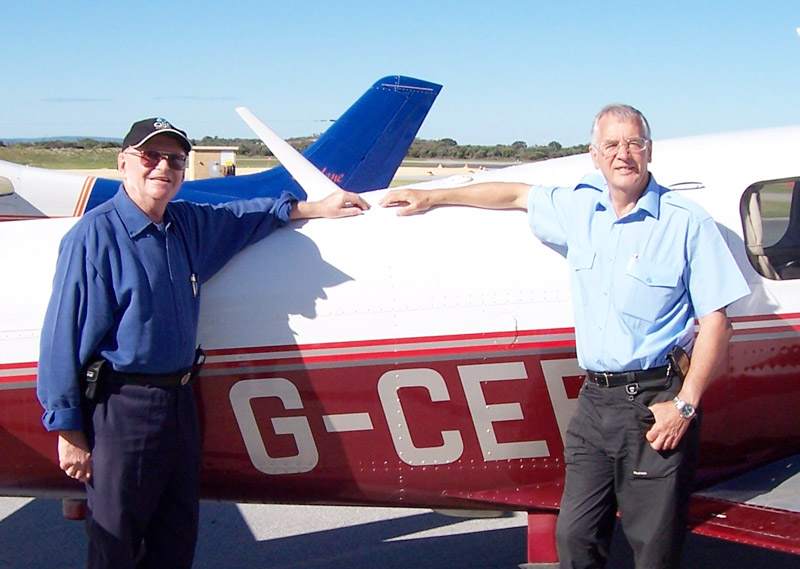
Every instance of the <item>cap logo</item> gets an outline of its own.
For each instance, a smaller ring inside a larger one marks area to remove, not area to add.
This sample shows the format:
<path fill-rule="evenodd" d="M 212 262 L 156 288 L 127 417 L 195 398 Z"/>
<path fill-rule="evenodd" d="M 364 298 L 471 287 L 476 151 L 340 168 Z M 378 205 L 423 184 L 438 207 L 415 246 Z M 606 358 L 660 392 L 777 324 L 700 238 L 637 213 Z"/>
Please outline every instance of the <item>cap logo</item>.
<path fill-rule="evenodd" d="M 173 128 L 171 124 L 166 120 L 162 118 L 157 118 L 153 124 L 154 129 L 171 129 Z"/>

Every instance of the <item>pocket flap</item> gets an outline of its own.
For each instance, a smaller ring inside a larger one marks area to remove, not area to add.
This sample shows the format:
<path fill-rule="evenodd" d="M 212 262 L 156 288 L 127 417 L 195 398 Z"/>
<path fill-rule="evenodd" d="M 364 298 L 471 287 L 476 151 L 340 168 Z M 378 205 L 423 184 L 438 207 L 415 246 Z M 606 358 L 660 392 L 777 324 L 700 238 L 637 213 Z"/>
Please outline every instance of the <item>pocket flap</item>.
<path fill-rule="evenodd" d="M 649 286 L 666 287 L 674 287 L 678 284 L 680 277 L 680 270 L 674 267 L 659 265 L 646 262 L 638 261 L 631 266 L 625 273 L 644 284 Z"/>
<path fill-rule="evenodd" d="M 590 251 L 580 251 L 573 253 L 570 251 L 568 258 L 571 267 L 575 270 L 584 270 L 591 269 L 593 266 L 595 258 L 595 253 Z"/>

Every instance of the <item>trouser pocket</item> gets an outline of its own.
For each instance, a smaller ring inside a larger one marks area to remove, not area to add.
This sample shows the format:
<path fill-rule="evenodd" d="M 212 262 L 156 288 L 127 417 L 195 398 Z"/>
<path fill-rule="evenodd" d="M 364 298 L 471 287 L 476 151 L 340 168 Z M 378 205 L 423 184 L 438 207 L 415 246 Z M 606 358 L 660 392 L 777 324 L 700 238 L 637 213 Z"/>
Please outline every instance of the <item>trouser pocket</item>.
<path fill-rule="evenodd" d="M 680 446 L 676 449 L 667 451 L 657 451 L 653 449 L 641 431 L 629 431 L 628 438 L 628 473 L 631 479 L 653 479 L 666 478 L 675 474 L 683 460 L 683 453 Z"/>
<path fill-rule="evenodd" d="M 627 474 L 632 479 L 655 479 L 664 478 L 674 475 L 680 466 L 684 458 L 682 440 L 676 449 L 664 451 L 655 451 L 646 438 L 646 433 L 655 424 L 655 419 L 648 406 L 653 404 L 672 400 L 680 386 L 675 383 L 666 389 L 657 391 L 645 391 L 639 394 L 630 402 L 636 419 L 627 432 Z"/>

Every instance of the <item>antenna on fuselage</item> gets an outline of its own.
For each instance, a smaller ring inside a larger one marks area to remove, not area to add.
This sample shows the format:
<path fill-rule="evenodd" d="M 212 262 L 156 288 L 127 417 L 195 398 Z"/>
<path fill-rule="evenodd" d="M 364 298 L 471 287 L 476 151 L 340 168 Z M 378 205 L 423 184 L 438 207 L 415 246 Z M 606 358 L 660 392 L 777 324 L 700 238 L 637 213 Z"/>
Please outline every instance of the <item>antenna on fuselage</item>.
<path fill-rule="evenodd" d="M 238 107 L 236 111 L 300 185 L 306 193 L 308 201 L 314 201 L 322 199 L 340 188 L 306 158 L 273 131 L 249 110 L 245 107 Z"/>

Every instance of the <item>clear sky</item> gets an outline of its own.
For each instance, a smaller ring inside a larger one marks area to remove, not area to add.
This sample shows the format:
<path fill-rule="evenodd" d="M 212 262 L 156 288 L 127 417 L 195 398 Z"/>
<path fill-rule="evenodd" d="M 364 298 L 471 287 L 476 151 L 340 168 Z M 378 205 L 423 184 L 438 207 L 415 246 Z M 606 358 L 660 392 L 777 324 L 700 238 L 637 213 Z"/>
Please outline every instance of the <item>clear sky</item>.
<path fill-rule="evenodd" d="M 150 116 L 164 116 L 191 136 L 254 137 L 233 109 L 244 104 L 284 138 L 321 132 L 376 80 L 387 75 L 410 75 L 445 85 L 418 136 L 428 139 L 452 138 L 461 144 L 509 144 L 520 139 L 531 145 L 558 141 L 565 145 L 585 143 L 594 113 L 609 102 L 627 102 L 641 109 L 650 120 L 655 139 L 800 123 L 800 0 L 619 1 L 521 0 L 413 0 L 149 1 L 124 2 L 29 0 L 3 3 L 0 20 L 0 139 L 67 135 L 122 137 L 133 121 Z"/>

